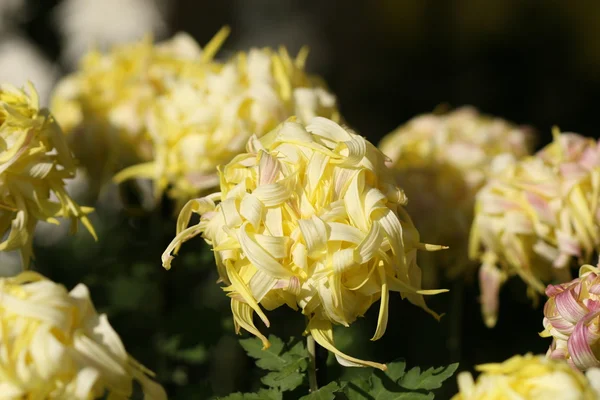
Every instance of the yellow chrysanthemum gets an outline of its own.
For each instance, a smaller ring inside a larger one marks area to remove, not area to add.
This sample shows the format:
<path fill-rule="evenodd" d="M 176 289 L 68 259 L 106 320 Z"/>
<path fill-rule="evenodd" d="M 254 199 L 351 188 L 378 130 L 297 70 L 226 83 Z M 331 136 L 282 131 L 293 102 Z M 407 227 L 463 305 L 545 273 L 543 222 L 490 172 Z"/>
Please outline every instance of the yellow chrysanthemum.
<path fill-rule="evenodd" d="M 455 400 L 503 400 L 507 399 L 532 400 L 597 400 L 600 396 L 599 388 L 600 382 L 597 370 L 585 375 L 569 366 L 566 362 L 552 360 L 544 357 L 528 354 L 524 356 L 517 355 L 501 363 L 486 364 L 478 366 L 477 370 L 482 372 L 475 383 L 469 371 L 458 374 L 459 393 L 451 399 Z"/>
<path fill-rule="evenodd" d="M 407 209 L 419 231 L 428 241 L 449 245 L 450 250 L 429 255 L 420 261 L 427 275 L 431 274 L 431 280 L 436 282 L 437 268 L 444 267 L 450 279 L 474 270 L 475 265 L 469 262 L 467 257 L 468 237 L 473 218 L 473 208 L 476 194 L 490 176 L 494 159 L 501 155 L 508 154 L 518 159 L 531 152 L 531 135 L 528 129 L 516 126 L 504 120 L 479 114 L 473 107 L 464 107 L 444 114 L 426 114 L 414 118 L 385 137 L 380 144 L 381 151 L 392 159 L 391 166 L 394 170 L 399 184 L 405 191 L 409 200 Z"/>
<path fill-rule="evenodd" d="M 110 85 L 109 97 L 101 112 L 92 110 L 83 120 L 95 124 L 94 119 L 98 118 L 124 129 L 126 135 L 140 140 L 132 143 L 128 137 L 124 139 L 137 153 L 137 164 L 118 172 L 114 179 L 117 183 L 134 178 L 152 179 L 157 197 L 170 187 L 168 194 L 182 204 L 205 190 L 218 186 L 216 167 L 228 162 L 243 150 L 251 134 L 263 135 L 293 114 L 305 121 L 317 115 L 338 119 L 335 97 L 326 91 L 319 80 L 306 74 L 304 68 L 307 52 L 302 50 L 294 60 L 283 47 L 277 52 L 270 49 L 255 49 L 238 54 L 226 62 L 215 62 L 213 57 L 229 32 L 225 28 L 202 50 L 189 38 L 178 37 L 171 42 L 153 47 L 150 43 L 144 44 L 145 57 L 126 48 L 104 57 L 114 61 L 106 66 L 96 61 L 107 75 L 120 75 L 120 82 L 93 75 L 85 68 L 78 74 L 97 83 L 99 91 Z M 172 60 L 167 64 L 153 58 L 169 49 L 175 54 L 180 47 L 186 49 L 190 57 Z M 131 68 L 117 57 L 135 61 L 146 70 L 147 79 L 140 79 L 138 68 Z M 86 137 L 95 133 L 84 129 L 80 134 Z M 84 89 L 87 98 L 94 93 Z"/>
<path fill-rule="evenodd" d="M 46 109 L 40 109 L 37 93 L 33 87 L 29 86 L 28 93 L 9 85 L 0 85 L 0 236 L 5 240 L 0 243 L 0 251 L 20 250 L 23 268 L 27 268 L 32 254 L 32 243 L 34 230 L 38 220 L 58 224 L 57 217 L 71 218 L 73 232 L 77 227 L 77 222 L 81 221 L 95 238 L 95 233 L 86 215 L 91 212 L 91 208 L 78 206 L 65 191 L 65 179 L 73 178 L 75 174 L 75 163 L 59 127 Z M 54 196 L 58 201 L 50 200 Z"/>
<path fill-rule="evenodd" d="M 356 359 L 339 351 L 333 343 L 332 324 L 348 326 L 377 300 L 381 302 L 377 329 L 372 340 L 380 339 L 387 326 L 389 292 L 394 291 L 437 317 L 426 305 L 422 295 L 442 292 L 420 290 L 421 273 L 416 261 L 417 250 L 441 248 L 420 243 L 419 236 L 404 208 L 406 199 L 384 163 L 384 155 L 362 137 L 328 119 L 316 117 L 305 126 L 292 118 L 261 138 L 253 136 L 248 143 L 247 150 L 219 170 L 221 191 L 187 203 L 178 219 L 178 233 L 163 255 L 163 266 L 169 269 L 172 257 L 182 243 L 199 234 L 213 247 L 220 279 L 230 297 L 236 329 L 242 328 L 261 338 L 265 347 L 269 346 L 268 340 L 254 325 L 252 315 L 256 312 L 268 327 L 270 322 L 262 309 L 272 310 L 285 304 L 309 317 L 307 331 L 320 345 L 334 353 L 342 364 L 352 366 L 372 366 L 384 369 L 385 365 Z M 192 212 L 202 217 L 198 224 L 188 227 Z"/>
<path fill-rule="evenodd" d="M 480 279 L 482 294 L 482 308 L 487 324 L 491 326 L 495 325 L 498 306 L 497 295 L 499 287 L 509 276 L 519 275 L 528 286 L 528 293 L 535 298 L 544 292 L 544 284 L 552 281 L 565 282 L 571 279 L 570 267 L 573 259 L 585 264 L 600 248 L 600 214 L 598 210 L 600 187 L 600 147 L 596 141 L 574 134 L 560 134 L 555 130 L 553 142 L 534 155 L 517 162 L 511 162 L 478 193 L 475 210 L 475 218 L 471 233 L 470 256 L 481 261 Z"/>
<path fill-rule="evenodd" d="M 53 95 L 51 109 L 57 120 L 67 135 L 76 156 L 82 163 L 93 182 L 100 185 L 110 179 L 116 171 L 126 166 L 153 159 L 152 139 L 147 126 L 147 115 L 158 97 L 167 92 L 170 81 L 204 70 L 208 66 L 216 50 L 214 42 L 202 50 L 192 38 L 184 34 L 179 34 L 168 41 L 155 45 L 149 37 L 143 41 L 115 46 L 111 52 L 91 51 L 82 58 L 79 69 L 59 82 Z M 212 41 L 222 41 L 223 32 Z"/>
<path fill-rule="evenodd" d="M 148 400 L 167 399 L 164 390 L 147 376 L 152 374 L 128 355 L 118 335 L 113 329 L 104 314 L 97 314 L 85 285 L 79 284 L 70 293 L 63 287 L 34 272 L 24 272 L 14 278 L 0 278 L 0 397 L 4 399 L 63 399 L 86 400 L 102 398 L 107 394 L 109 399 L 130 399 L 134 379 L 140 383 Z"/>

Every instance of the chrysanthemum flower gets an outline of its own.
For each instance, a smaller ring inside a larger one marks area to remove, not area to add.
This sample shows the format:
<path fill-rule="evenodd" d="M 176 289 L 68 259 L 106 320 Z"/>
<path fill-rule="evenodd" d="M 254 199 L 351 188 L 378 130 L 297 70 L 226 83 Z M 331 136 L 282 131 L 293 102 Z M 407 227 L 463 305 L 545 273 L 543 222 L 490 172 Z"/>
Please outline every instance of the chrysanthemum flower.
<path fill-rule="evenodd" d="M 149 37 L 139 42 L 115 46 L 111 52 L 90 51 L 81 61 L 79 70 L 63 79 L 57 86 L 52 101 L 52 112 L 67 135 L 77 158 L 81 161 L 92 181 L 102 184 L 111 178 L 116 171 L 126 166 L 153 159 L 152 141 L 146 122 L 150 109 L 159 96 L 167 92 L 166 86 L 178 76 L 187 75 L 190 70 L 197 70 L 208 64 L 222 39 L 223 34 L 219 35 L 202 51 L 191 37 L 180 33 L 169 41 L 154 45 Z"/>
<path fill-rule="evenodd" d="M 84 127 L 79 134 L 83 137 L 101 137 L 107 134 L 107 122 L 124 131 L 120 139 L 137 154 L 136 164 L 119 172 L 114 179 L 119 182 L 134 178 L 152 179 L 157 197 L 170 187 L 168 195 L 182 203 L 199 195 L 203 190 L 215 188 L 218 184 L 216 167 L 226 163 L 241 152 L 252 134 L 263 135 L 293 114 L 304 121 L 318 115 L 337 119 L 336 100 L 317 79 L 309 76 L 303 71 L 307 52 L 303 51 L 293 60 L 283 48 L 277 52 L 269 49 L 255 49 L 237 54 L 227 62 L 214 62 L 213 57 L 229 31 L 224 28 L 202 51 L 191 39 L 180 36 L 169 43 L 153 47 L 150 43 L 140 45 L 146 55 L 132 53 L 129 47 L 106 56 L 112 62 L 99 64 L 108 76 L 119 76 L 119 81 L 96 78 L 85 65 L 79 75 L 98 83 L 98 91 L 110 86 L 109 92 L 104 94 L 106 101 L 100 112 L 92 110 L 82 117 Z M 184 59 L 170 59 L 168 64 L 158 56 L 169 48 L 174 53 L 185 50 L 189 56 Z M 86 98 L 94 95 L 85 88 Z M 100 127 L 102 131 L 93 132 L 93 126 Z M 59 94 L 56 105 L 60 105 L 59 99 L 67 97 Z M 116 60 L 120 57 L 130 61 L 125 62 Z M 133 62 L 140 68 L 127 66 Z M 68 86 L 82 87 L 81 82 L 77 84 Z M 92 125 L 89 130 L 85 127 L 87 123 Z M 64 85 L 59 93 L 65 93 Z M 79 106 L 86 103 L 78 101 Z"/>
<path fill-rule="evenodd" d="M 570 268 L 572 261 L 587 262 L 600 247 L 600 231 L 598 207 L 600 188 L 600 149 L 596 141 L 574 134 L 560 134 L 556 130 L 554 141 L 535 155 L 516 162 L 507 162 L 502 171 L 478 193 L 475 211 L 475 218 L 471 235 L 470 254 L 473 259 L 479 258 L 483 265 L 480 271 L 480 279 L 483 299 L 482 308 L 486 321 L 491 326 L 495 325 L 498 306 L 497 293 L 500 285 L 508 276 L 519 275 L 529 287 L 528 293 L 533 297 L 544 292 L 544 284 L 556 280 L 562 283 L 571 279 Z"/>
<path fill-rule="evenodd" d="M 390 157 L 399 184 L 405 191 L 409 200 L 407 208 L 417 228 L 428 241 L 449 245 L 449 250 L 428 255 L 429 265 L 424 265 L 424 257 L 420 263 L 433 282 L 437 281 L 437 269 L 444 268 L 450 279 L 474 271 L 476 265 L 467 259 L 468 238 L 473 218 L 473 210 L 476 194 L 490 176 L 494 158 L 507 154 L 517 159 L 531 153 L 532 133 L 526 128 L 516 126 L 502 119 L 482 115 L 473 107 L 463 107 L 445 114 L 428 114 L 415 117 L 385 137 L 379 147 L 383 153 Z"/>
<path fill-rule="evenodd" d="M 239 155 L 219 170 L 220 192 L 188 202 L 178 218 L 178 233 L 163 255 L 163 266 L 169 269 L 172 257 L 182 243 L 199 234 L 213 247 L 219 275 L 230 297 L 236 329 L 243 328 L 261 339 L 266 348 L 269 340 L 254 326 L 253 317 L 255 311 L 268 327 L 269 321 L 263 309 L 272 310 L 283 305 L 298 309 L 309 318 L 307 330 L 320 345 L 334 353 L 342 365 L 385 367 L 381 364 L 356 359 L 339 351 L 333 341 L 332 324 L 348 326 L 367 311 L 374 302 L 381 300 L 378 324 L 372 340 L 380 339 L 387 326 L 389 293 L 393 290 L 437 317 L 426 305 L 422 295 L 442 292 L 420 290 L 421 273 L 416 261 L 417 249 L 441 248 L 420 243 L 419 235 L 404 208 L 406 198 L 385 165 L 384 155 L 362 137 L 328 119 L 317 117 L 305 125 L 290 119 L 261 138 L 253 136 L 248 143 L 247 152 Z M 187 227 L 193 212 L 202 217 L 198 224 Z"/>
<path fill-rule="evenodd" d="M 0 251 L 20 250 L 23 268 L 27 268 L 32 254 L 32 243 L 34 229 L 38 221 L 57 223 L 57 217 L 71 218 L 73 232 L 77 227 L 77 222 L 81 221 L 95 238 L 95 233 L 86 215 L 91 212 L 91 208 L 78 206 L 65 191 L 65 179 L 73 178 L 75 173 L 75 163 L 61 130 L 47 110 L 39 108 L 39 101 L 35 89 L 30 85 L 27 93 L 10 85 L 0 85 L 0 179 L 2 183 L 0 193 L 0 236 L 4 239 L 0 244 Z"/>
<path fill-rule="evenodd" d="M 579 277 L 570 282 L 557 285 L 549 285 L 546 290 L 546 294 L 549 298 L 544 307 L 544 330 L 540 335 L 544 337 L 552 337 L 553 341 L 548 351 L 548 356 L 554 359 L 565 359 L 573 366 L 581 370 L 586 370 L 593 367 L 600 367 L 600 361 L 598 357 L 600 351 L 600 269 L 589 265 L 581 266 Z"/>
<path fill-rule="evenodd" d="M 134 379 L 140 383 L 148 400 L 167 399 L 163 388 L 148 377 L 151 373 L 128 355 L 118 335 L 109 324 L 106 315 L 97 313 L 91 301 L 87 287 L 81 283 L 68 293 L 64 287 L 36 273 L 28 271 L 11 278 L 0 278 L 0 357 L 1 361 L 0 388 L 0 397 L 8 399 L 79 399 L 84 400 L 100 398 L 108 394 L 110 399 L 130 399 Z"/>
<path fill-rule="evenodd" d="M 548 359 L 541 355 L 537 356 L 529 354 L 523 356 L 517 355 L 501 363 L 484 364 L 476 367 L 481 373 L 476 382 L 469 372 L 463 372 L 458 375 L 459 393 L 451 399 L 456 400 L 498 400 L 502 399 L 543 400 L 555 399 L 568 400 L 595 400 L 600 398 L 600 393 L 598 389 L 600 384 L 599 371 L 592 371 L 585 375 L 578 371 L 571 368 L 567 363 Z"/>

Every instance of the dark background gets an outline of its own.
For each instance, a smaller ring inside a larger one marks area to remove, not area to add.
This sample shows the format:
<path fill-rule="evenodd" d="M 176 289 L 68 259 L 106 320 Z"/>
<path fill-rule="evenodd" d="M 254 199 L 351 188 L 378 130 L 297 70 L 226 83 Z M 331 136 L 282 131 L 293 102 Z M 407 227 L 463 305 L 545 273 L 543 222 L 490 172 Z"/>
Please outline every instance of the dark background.
<path fill-rule="evenodd" d="M 303 43 L 312 48 L 309 71 L 322 75 L 338 98 L 344 120 L 373 142 L 413 116 L 430 111 L 443 102 L 454 107 L 471 103 L 482 111 L 535 127 L 540 135 L 539 146 L 549 142 L 551 126 L 595 137 L 600 99 L 600 2 L 566 1 L 481 0 L 283 1 L 222 0 L 216 1 L 179 0 L 167 3 L 169 32 L 188 31 L 203 45 L 226 23 L 233 31 L 224 48 L 224 54 L 253 45 L 287 45 L 294 54 Z M 247 372 L 252 363 L 246 359 L 235 339 L 226 298 L 216 286 L 211 256 L 199 240 L 185 247 L 169 273 L 161 270 L 159 256 L 174 231 L 171 215 L 165 210 L 143 216 L 98 208 L 101 241 L 95 244 L 83 236 L 61 240 L 56 246 L 37 249 L 37 268 L 69 287 L 82 280 L 91 287 L 97 307 L 108 314 L 131 352 L 157 372 L 173 398 L 188 399 L 251 389 L 256 372 Z M 480 318 L 476 287 L 448 282 L 443 283 L 454 291 L 429 300 L 431 308 L 447 314 L 439 324 L 420 310 L 392 296 L 389 330 L 379 343 L 368 342 L 375 328 L 377 306 L 363 320 L 336 333 L 340 346 L 353 354 L 385 362 L 403 356 L 410 366 L 434 366 L 460 361 L 460 369 L 471 369 L 478 363 L 503 360 L 516 353 L 544 353 L 550 341 L 540 338 L 542 311 L 531 307 L 520 282 L 511 282 L 503 289 L 499 322 L 494 330 L 485 329 Z M 60 63 L 61 44 L 50 14 L 58 1 L 28 1 L 29 16 L 19 26 L 53 61 Z M 276 310 L 271 333 L 300 336 L 304 320 L 288 310 Z M 438 396 L 445 399 L 456 391 L 454 378 Z M 343 372 L 334 364 L 327 370 L 332 378 Z"/>

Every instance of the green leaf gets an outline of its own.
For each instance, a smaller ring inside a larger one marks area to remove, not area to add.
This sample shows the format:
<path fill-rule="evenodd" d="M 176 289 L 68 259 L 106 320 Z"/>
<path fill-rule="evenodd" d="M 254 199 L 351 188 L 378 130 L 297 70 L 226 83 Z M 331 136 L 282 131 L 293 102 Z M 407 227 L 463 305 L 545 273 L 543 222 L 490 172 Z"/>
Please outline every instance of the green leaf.
<path fill-rule="evenodd" d="M 410 392 L 403 388 L 398 386 L 389 376 L 381 371 L 377 370 L 371 378 L 372 387 L 369 393 L 374 399 L 379 400 L 426 400 L 433 399 L 434 397 L 433 393 L 424 394 L 417 392 Z"/>
<path fill-rule="evenodd" d="M 303 383 L 305 376 L 305 372 L 308 366 L 308 359 L 287 353 L 284 353 L 283 357 L 287 364 L 279 371 L 274 371 L 270 372 L 261 379 L 262 383 L 270 387 L 277 388 L 282 391 L 287 391 L 295 389 Z"/>
<path fill-rule="evenodd" d="M 385 372 L 377 370 L 374 371 L 370 377 L 358 375 L 347 382 L 344 388 L 344 393 L 349 400 L 426 400 L 433 399 L 434 395 L 430 390 L 440 388 L 442 383 L 451 376 L 456 370 L 459 364 L 453 364 L 446 367 L 430 368 L 421 374 L 420 368 L 416 367 L 405 373 L 406 363 L 400 360 L 388 364 L 388 368 Z"/>
<path fill-rule="evenodd" d="M 256 359 L 257 366 L 270 372 L 264 376 L 261 380 L 263 384 L 279 391 L 290 391 L 295 389 L 304 383 L 305 377 L 305 372 L 308 366 L 308 355 L 303 342 L 293 338 L 286 344 L 280 339 L 272 335 L 268 338 L 271 343 L 271 347 L 266 350 L 262 350 L 262 343 L 258 338 L 244 339 L 240 340 L 241 345 L 245 349 L 249 356 Z"/>
<path fill-rule="evenodd" d="M 262 350 L 262 342 L 257 338 L 241 339 L 240 343 L 249 356 L 256 359 L 256 365 L 261 368 L 272 371 L 276 371 L 280 370 L 285 366 L 286 362 L 284 358 L 280 356 L 280 354 L 284 348 L 284 344 L 281 339 L 271 334 L 269 338 L 271 345 L 268 349 Z"/>
<path fill-rule="evenodd" d="M 430 368 L 421 373 L 419 367 L 415 367 L 408 371 L 401 379 L 397 381 L 398 385 L 407 389 L 416 390 L 431 390 L 440 388 L 443 382 L 452 376 L 458 367 L 458 363 L 454 363 L 446 367 Z"/>
<path fill-rule="evenodd" d="M 218 400 L 282 400 L 282 393 L 275 390 L 270 390 L 262 389 L 255 393 L 239 393 L 241 392 L 231 394 L 225 397 L 219 397 Z"/>
<path fill-rule="evenodd" d="M 340 392 L 341 388 L 337 382 L 332 382 L 327 385 L 320 388 L 318 390 L 300 398 L 299 400 L 335 400 L 335 393 Z"/>

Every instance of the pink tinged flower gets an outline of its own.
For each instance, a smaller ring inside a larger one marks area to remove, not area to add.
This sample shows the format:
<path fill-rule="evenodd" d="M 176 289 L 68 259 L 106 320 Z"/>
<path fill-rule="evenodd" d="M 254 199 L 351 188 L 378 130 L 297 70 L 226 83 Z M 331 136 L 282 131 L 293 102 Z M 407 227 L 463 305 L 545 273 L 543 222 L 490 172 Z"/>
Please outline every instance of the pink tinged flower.
<path fill-rule="evenodd" d="M 492 327 L 496 325 L 499 306 L 499 290 L 501 285 L 505 278 L 504 274 L 492 264 L 484 264 L 479 271 L 479 277 L 481 296 L 481 309 L 485 324 L 489 327 Z"/>
<path fill-rule="evenodd" d="M 597 357 L 600 347 L 600 269 L 589 265 L 584 265 L 580 270 L 580 276 L 569 283 L 558 285 L 549 285 L 546 290 L 546 294 L 549 298 L 544 308 L 544 330 L 540 335 L 544 337 L 552 337 L 553 341 L 548 351 L 547 356 L 554 359 L 564 359 L 575 368 L 583 370 L 600 366 L 600 361 Z"/>

